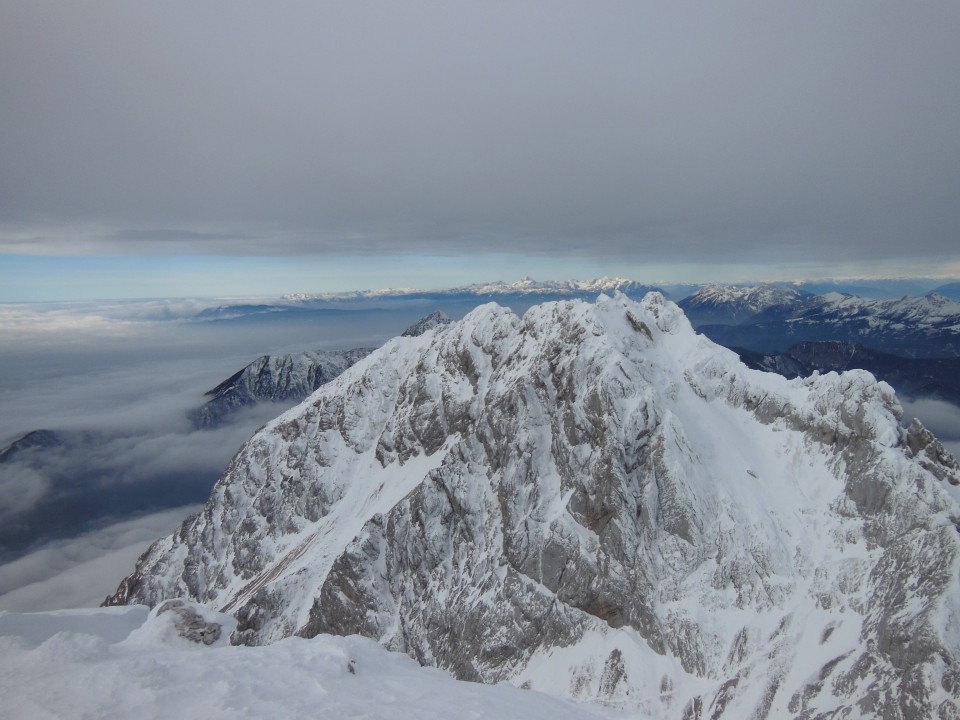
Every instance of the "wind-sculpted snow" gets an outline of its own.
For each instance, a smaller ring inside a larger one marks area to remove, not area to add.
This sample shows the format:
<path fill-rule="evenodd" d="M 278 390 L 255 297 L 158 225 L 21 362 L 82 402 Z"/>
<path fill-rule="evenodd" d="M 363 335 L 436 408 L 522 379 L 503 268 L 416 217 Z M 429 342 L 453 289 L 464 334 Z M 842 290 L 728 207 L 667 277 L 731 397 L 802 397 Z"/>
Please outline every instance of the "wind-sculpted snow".
<path fill-rule="evenodd" d="M 183 596 L 236 616 L 235 644 L 266 644 L 291 635 L 362 634 L 464 679 L 514 684 L 633 709 L 660 718 L 846 717 L 955 717 L 960 689 L 959 468 L 933 436 L 917 423 L 904 430 L 893 389 L 861 371 L 791 380 L 745 368 L 734 354 L 697 335 L 678 308 L 653 292 L 637 303 L 623 296 L 539 305 L 520 317 L 492 303 L 418 338 L 396 338 L 261 430 L 237 455 L 202 512 L 150 549 L 108 603 L 157 602 Z"/>

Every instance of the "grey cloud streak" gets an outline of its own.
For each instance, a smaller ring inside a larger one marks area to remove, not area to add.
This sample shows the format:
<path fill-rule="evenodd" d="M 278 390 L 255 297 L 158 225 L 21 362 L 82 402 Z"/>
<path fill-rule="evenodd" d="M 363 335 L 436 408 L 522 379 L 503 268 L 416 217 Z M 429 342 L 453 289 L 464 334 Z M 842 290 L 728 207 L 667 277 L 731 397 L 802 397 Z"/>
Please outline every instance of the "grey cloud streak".
<path fill-rule="evenodd" d="M 958 86 L 960 7 L 955 2 L 737 3 L 721 6 L 684 3 L 205 3 L 43 2 L 6 2 L 0 12 L 0 157 L 0 247 L 16 251 L 264 254 L 309 253 L 526 251 L 577 255 L 589 240 L 591 251 L 626 257 L 642 251 L 649 259 L 789 259 L 817 254 L 841 260 L 862 256 L 952 256 L 960 225 L 960 90 Z"/>

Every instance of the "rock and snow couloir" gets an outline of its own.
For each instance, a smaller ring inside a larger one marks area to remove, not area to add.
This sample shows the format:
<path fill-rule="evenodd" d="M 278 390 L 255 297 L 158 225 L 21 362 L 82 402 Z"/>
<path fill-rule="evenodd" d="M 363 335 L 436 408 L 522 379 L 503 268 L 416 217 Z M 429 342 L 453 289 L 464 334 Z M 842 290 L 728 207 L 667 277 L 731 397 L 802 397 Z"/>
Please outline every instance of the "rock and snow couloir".
<path fill-rule="evenodd" d="M 695 334 L 679 308 L 652 292 L 641 303 L 619 296 L 539 305 L 520 317 L 492 303 L 420 337 L 394 339 L 259 431 L 238 453 L 202 511 L 149 550 L 107 603 L 156 603 L 182 596 L 237 617 L 234 643 L 265 644 L 291 635 L 360 634 L 466 679 L 518 685 L 635 709 L 662 718 L 816 717 L 846 708 L 856 717 L 954 717 L 960 710 L 960 470 L 919 422 L 902 429 L 900 407 L 890 387 L 859 371 L 792 380 L 747 369 L 728 351 Z"/>

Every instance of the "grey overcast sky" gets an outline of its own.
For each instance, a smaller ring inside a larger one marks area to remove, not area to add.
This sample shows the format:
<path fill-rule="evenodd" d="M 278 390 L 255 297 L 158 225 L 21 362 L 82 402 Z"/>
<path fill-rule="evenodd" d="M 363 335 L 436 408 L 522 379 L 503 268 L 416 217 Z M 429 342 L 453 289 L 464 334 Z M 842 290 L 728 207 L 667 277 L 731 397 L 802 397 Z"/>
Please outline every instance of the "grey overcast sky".
<path fill-rule="evenodd" d="M 740 275 L 960 274 L 960 1 L 910 3 L 877 1 L 729 2 L 318 2 L 2 0 L 0 11 L 0 263 L 1 299 L 269 289 L 299 291 L 508 279 L 518 270 L 546 276 L 617 272 L 641 279 L 725 279 Z M 123 273 L 132 289 L 111 281 Z M 224 268 L 213 282 L 209 267 Z"/>

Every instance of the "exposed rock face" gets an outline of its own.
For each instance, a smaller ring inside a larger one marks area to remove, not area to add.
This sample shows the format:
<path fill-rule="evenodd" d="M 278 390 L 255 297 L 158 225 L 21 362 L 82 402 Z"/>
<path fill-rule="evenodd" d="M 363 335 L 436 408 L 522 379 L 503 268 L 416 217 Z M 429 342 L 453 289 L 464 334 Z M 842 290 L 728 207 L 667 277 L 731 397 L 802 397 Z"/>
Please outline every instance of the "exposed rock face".
<path fill-rule="evenodd" d="M 582 699 L 595 699 L 665 718 L 860 717 L 956 717 L 960 687 L 960 509 L 957 465 L 922 425 L 903 430 L 893 389 L 863 371 L 794 380 L 746 369 L 732 353 L 695 334 L 677 307 L 653 292 L 638 304 L 625 298 L 544 304 L 519 317 L 493 304 L 418 338 L 396 338 L 264 428 L 239 452 L 203 511 L 150 549 L 108 603 L 156 603 L 179 595 L 234 614 L 239 622 L 233 642 L 263 644 L 291 635 L 361 633 L 465 679 L 513 683 Z"/>
<path fill-rule="evenodd" d="M 208 621 L 195 609 L 180 599 L 172 599 L 163 602 L 157 607 L 155 615 L 158 616 L 167 612 L 171 612 L 175 615 L 174 626 L 179 636 L 194 643 L 206 645 L 213 645 L 221 638 L 222 628 L 219 623 Z"/>

